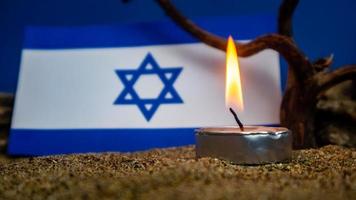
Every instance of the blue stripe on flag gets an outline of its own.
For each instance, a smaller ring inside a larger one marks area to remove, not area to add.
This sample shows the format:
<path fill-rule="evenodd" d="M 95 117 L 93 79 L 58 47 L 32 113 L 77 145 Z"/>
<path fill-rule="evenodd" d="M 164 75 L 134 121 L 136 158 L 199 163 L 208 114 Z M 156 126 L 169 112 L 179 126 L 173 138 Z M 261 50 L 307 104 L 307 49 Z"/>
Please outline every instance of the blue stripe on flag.
<path fill-rule="evenodd" d="M 24 48 L 29 49 L 53 49 L 72 48 L 117 47 L 126 47 L 152 45 L 186 43 L 193 43 L 198 41 L 184 31 L 171 21 L 163 21 L 161 22 L 152 22 L 128 24 L 122 24 L 114 26 L 96 26 L 74 27 L 27 27 L 25 37 Z M 244 16 L 206 17 L 202 19 L 193 20 L 199 25 L 215 34 L 219 35 L 226 38 L 231 34 L 236 39 L 251 39 L 263 34 L 274 32 L 276 27 L 275 17 L 268 15 L 259 15 L 257 16 Z"/>
<path fill-rule="evenodd" d="M 11 129 L 10 142 L 7 150 L 10 155 L 17 155 L 36 156 L 60 154 L 96 152 L 125 152 L 140 151 L 155 148 L 174 147 L 195 144 L 194 128 L 163 128 L 159 129 L 49 129 Z M 279 126 L 277 125 L 265 125 L 268 126 Z"/>
<path fill-rule="evenodd" d="M 63 129 L 59 130 L 27 129 L 11 129 L 10 141 L 8 148 L 8 153 L 11 155 L 36 155 L 34 156 L 72 153 L 101 152 L 106 152 L 115 151 L 124 152 L 145 150 L 155 148 L 178 146 L 194 144 L 194 128 L 176 128 L 172 129 Z"/>

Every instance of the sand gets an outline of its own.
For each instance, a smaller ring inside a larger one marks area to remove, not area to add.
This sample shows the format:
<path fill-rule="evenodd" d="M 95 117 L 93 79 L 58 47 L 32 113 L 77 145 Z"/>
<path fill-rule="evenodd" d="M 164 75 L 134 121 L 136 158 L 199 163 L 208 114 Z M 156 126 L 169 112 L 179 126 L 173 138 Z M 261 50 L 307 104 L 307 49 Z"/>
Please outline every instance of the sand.
<path fill-rule="evenodd" d="M 0 155 L 0 199 L 356 199 L 356 149 L 350 149 L 337 146 L 328 146 L 318 149 L 302 150 L 294 151 L 292 162 L 254 166 L 247 166 L 235 165 L 217 159 L 207 158 L 196 160 L 193 146 L 178 148 L 155 150 L 130 154 L 111 153 L 97 154 L 84 154 L 30 158 L 10 158 Z"/>

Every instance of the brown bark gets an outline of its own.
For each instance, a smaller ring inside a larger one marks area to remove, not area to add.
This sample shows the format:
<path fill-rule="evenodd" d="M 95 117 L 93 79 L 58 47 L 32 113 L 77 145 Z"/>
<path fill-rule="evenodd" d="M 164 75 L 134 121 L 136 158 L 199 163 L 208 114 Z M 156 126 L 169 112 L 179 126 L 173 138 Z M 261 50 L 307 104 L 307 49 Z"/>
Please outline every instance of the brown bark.
<path fill-rule="evenodd" d="M 279 34 L 284 35 L 290 37 L 292 37 L 293 33 L 292 21 L 292 17 L 295 9 L 297 7 L 299 0 L 287 0 L 283 1 L 280 7 L 280 10 L 278 18 L 278 30 Z"/>

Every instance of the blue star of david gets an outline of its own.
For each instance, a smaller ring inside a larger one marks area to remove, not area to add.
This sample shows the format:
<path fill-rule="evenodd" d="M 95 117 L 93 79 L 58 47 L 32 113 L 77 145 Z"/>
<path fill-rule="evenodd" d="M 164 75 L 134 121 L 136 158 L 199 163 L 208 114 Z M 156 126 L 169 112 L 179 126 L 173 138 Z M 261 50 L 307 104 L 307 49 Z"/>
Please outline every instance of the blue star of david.
<path fill-rule="evenodd" d="M 174 83 L 182 70 L 182 67 L 166 68 L 161 68 L 150 53 L 148 53 L 140 65 L 137 70 L 116 70 L 116 73 L 121 81 L 124 85 L 124 88 L 115 101 L 114 104 L 117 105 L 121 104 L 126 105 L 131 105 L 129 104 L 137 105 L 147 121 L 150 121 L 156 111 L 161 104 L 176 104 L 183 103 L 183 101 L 173 86 Z M 164 85 L 164 86 L 157 98 L 140 98 L 136 91 L 134 90 L 134 86 L 140 76 L 149 75 L 153 75 L 157 75 Z"/>

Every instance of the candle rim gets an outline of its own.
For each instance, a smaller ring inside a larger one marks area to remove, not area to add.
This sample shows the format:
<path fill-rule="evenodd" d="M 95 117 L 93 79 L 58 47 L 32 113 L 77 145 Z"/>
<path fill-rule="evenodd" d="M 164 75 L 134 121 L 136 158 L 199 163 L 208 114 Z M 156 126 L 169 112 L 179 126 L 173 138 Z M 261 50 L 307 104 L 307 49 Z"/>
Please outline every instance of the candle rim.
<path fill-rule="evenodd" d="M 196 130 L 197 133 L 204 134 L 225 135 L 231 134 L 234 135 L 243 135 L 264 134 L 269 134 L 267 135 L 274 134 L 283 134 L 291 132 L 287 128 L 283 127 L 279 127 L 259 126 L 244 126 L 245 130 L 241 131 L 239 127 L 235 126 L 218 126 L 216 127 L 205 127 L 197 129 Z"/>

